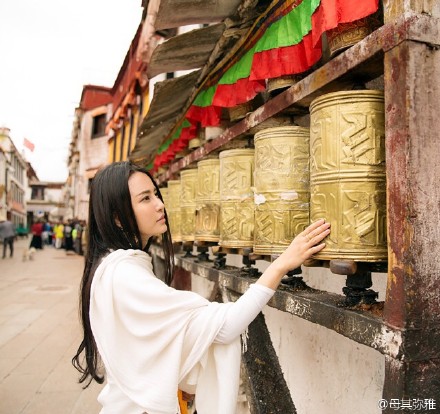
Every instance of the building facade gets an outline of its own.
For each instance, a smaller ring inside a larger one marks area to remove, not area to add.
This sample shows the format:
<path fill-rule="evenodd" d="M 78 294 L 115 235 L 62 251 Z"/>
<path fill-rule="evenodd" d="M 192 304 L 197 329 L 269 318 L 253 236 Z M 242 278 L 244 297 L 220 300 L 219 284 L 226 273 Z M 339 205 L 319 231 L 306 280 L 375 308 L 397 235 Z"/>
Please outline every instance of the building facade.
<path fill-rule="evenodd" d="M 109 137 L 106 133 L 106 127 L 111 113 L 112 99 L 110 88 L 93 85 L 86 85 L 83 89 L 79 106 L 75 111 L 71 142 L 70 141 L 68 164 L 68 177 L 65 189 L 65 201 L 68 213 L 66 218 L 76 218 L 80 220 L 87 220 L 90 183 L 99 168 L 107 163 L 108 145 Z"/>
<path fill-rule="evenodd" d="M 27 177 L 26 173 L 27 164 L 24 158 L 19 152 L 15 146 L 10 136 L 10 130 L 7 128 L 0 128 L 0 213 L 2 217 L 6 217 L 13 222 L 17 229 L 27 228 L 26 199 Z"/>
<path fill-rule="evenodd" d="M 112 113 L 106 129 L 109 136 L 108 145 L 108 163 L 127 160 L 136 144 L 136 141 L 141 123 L 149 108 L 149 85 L 148 80 L 145 75 L 146 64 L 141 58 L 138 53 L 138 46 L 141 33 L 142 25 L 139 26 L 129 48 L 112 89 Z"/>

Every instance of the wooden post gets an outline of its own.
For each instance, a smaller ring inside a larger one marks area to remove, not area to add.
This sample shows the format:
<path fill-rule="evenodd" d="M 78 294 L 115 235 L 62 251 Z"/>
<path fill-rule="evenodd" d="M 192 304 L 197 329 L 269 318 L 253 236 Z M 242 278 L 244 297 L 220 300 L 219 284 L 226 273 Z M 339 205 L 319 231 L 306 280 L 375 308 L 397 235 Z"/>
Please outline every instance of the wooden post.
<path fill-rule="evenodd" d="M 436 399 L 436 407 L 440 406 L 440 249 L 440 136 L 440 117 L 438 111 L 440 100 L 440 42 L 439 19 L 432 18 L 432 34 L 436 34 L 438 41 L 434 44 L 405 41 L 387 52 L 384 57 L 387 179 L 387 196 L 389 251 L 389 265 L 387 294 L 384 312 L 385 323 L 403 330 L 399 355 L 394 358 L 387 355 L 383 398 L 389 402 L 393 399 L 401 401 L 412 399 Z M 400 1 L 384 1 L 386 20 L 409 11 L 420 12 L 430 5 L 433 12 L 438 13 L 437 1 L 410 1 L 404 2 Z M 383 412 L 396 412 L 390 407 Z"/>

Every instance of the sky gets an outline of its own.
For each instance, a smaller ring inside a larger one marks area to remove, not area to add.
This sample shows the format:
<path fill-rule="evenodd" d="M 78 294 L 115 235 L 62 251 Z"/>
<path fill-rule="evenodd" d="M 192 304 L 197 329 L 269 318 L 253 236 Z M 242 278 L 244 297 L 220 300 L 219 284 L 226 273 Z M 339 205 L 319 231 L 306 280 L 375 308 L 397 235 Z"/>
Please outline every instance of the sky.
<path fill-rule="evenodd" d="M 9 128 L 11 137 L 16 147 L 32 165 L 41 181 L 65 181 L 68 175 L 67 168 L 68 149 L 71 138 L 75 108 L 79 106 L 83 85 L 90 84 L 112 87 L 141 20 L 142 13 L 141 0 L 77 0 L 73 1 L 59 0 L 0 0 L 0 126 Z M 23 146 L 24 137 L 36 146 L 33 152 Z"/>

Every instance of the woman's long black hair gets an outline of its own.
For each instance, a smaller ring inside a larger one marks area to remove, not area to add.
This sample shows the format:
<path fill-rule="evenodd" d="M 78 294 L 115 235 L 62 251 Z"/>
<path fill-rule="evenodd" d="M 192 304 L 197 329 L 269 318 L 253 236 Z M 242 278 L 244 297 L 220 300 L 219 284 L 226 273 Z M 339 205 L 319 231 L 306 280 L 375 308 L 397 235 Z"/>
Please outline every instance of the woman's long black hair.
<path fill-rule="evenodd" d="M 151 241 L 151 237 L 146 246 L 142 246 L 142 240 L 131 203 L 131 198 L 128 185 L 128 178 L 135 172 L 142 172 L 151 178 L 159 197 L 163 201 L 159 188 L 154 179 L 146 170 L 130 162 L 117 162 L 109 165 L 98 172 L 92 181 L 90 193 L 87 240 L 88 247 L 83 275 L 80 288 L 79 308 L 83 331 L 83 339 L 75 355 L 72 359 L 72 364 L 81 374 L 78 382 L 82 383 L 87 380 L 86 387 L 94 380 L 101 384 L 105 380 L 99 369 L 99 355 L 91 328 L 89 313 L 90 307 L 90 293 L 94 273 L 102 258 L 112 250 L 123 249 L 136 249 L 148 251 Z M 165 281 L 169 286 L 172 281 L 173 274 L 174 256 L 172 242 L 166 211 L 164 212 L 168 229 L 162 236 L 162 242 L 165 258 Z"/>

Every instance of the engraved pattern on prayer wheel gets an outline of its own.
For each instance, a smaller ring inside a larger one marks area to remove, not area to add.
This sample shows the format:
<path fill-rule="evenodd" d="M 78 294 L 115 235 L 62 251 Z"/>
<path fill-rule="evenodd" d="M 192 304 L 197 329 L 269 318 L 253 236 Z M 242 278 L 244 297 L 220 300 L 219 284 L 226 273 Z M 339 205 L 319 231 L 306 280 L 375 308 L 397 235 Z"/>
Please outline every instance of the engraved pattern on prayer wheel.
<path fill-rule="evenodd" d="M 219 156 L 220 160 L 220 204 L 221 210 L 220 233 L 219 245 L 224 247 L 233 248 L 253 247 L 254 229 L 254 204 L 252 188 L 253 184 L 254 164 L 254 149 L 234 149 L 221 152 Z"/>
<path fill-rule="evenodd" d="M 255 227 L 254 252 L 258 254 L 277 254 L 282 253 L 296 235 L 302 231 L 309 224 L 309 203 L 310 199 L 309 182 L 309 129 L 297 126 L 288 126 L 284 127 L 269 128 L 258 133 L 254 136 L 255 149 Z"/>
<path fill-rule="evenodd" d="M 357 90 L 332 93 L 317 98 L 310 105 L 311 128 L 310 133 L 310 146 L 311 158 L 310 163 L 311 221 L 315 221 L 320 218 L 325 218 L 331 223 L 332 229 L 330 235 L 325 239 L 326 247 L 313 257 L 324 260 L 343 259 L 372 262 L 387 260 L 386 213 L 386 192 L 384 126 L 384 99 L 382 91 L 368 90 Z"/>
<path fill-rule="evenodd" d="M 373 32 L 375 30 L 382 24 L 381 19 L 382 14 L 380 11 L 372 15 L 352 22 L 339 24 L 337 27 L 326 32 L 330 55 L 332 57 L 357 43 Z"/>
<path fill-rule="evenodd" d="M 208 159 L 197 162 L 198 170 L 196 193 L 196 208 L 195 241 L 207 241 L 218 242 L 220 235 L 220 159 Z"/>
<path fill-rule="evenodd" d="M 180 175 L 181 177 L 181 196 L 180 200 L 181 202 L 180 206 L 181 216 L 181 229 L 182 241 L 194 241 L 195 233 L 195 223 L 196 201 L 196 191 L 197 173 L 197 169 L 183 170 Z"/>
<path fill-rule="evenodd" d="M 181 184 L 180 180 L 171 180 L 167 182 L 168 188 L 168 193 L 167 200 L 165 203 L 166 208 L 173 242 L 182 242 L 181 233 L 181 221 L 180 202 Z"/>

